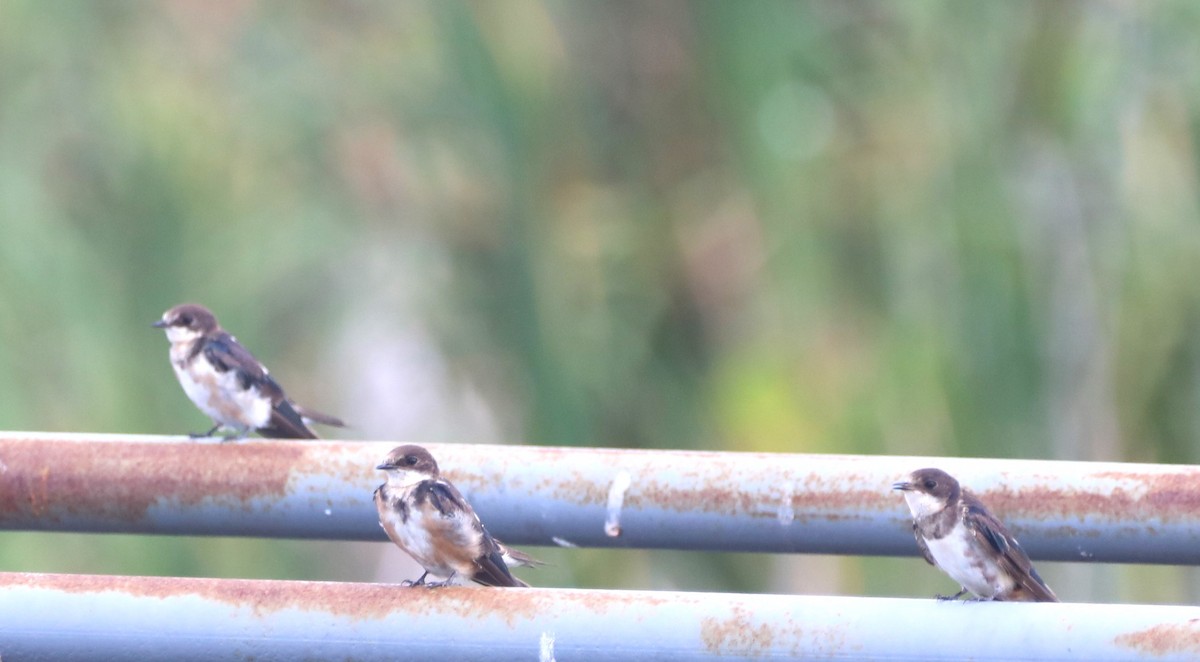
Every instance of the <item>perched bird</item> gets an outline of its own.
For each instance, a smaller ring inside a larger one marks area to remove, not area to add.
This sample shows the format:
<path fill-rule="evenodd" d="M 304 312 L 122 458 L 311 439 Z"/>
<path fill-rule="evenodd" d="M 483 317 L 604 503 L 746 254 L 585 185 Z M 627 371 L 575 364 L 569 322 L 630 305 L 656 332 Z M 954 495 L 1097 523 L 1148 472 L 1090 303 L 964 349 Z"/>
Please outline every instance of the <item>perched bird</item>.
<path fill-rule="evenodd" d="M 420 564 L 426 571 L 411 585 L 424 585 L 426 577 L 431 574 L 445 579 L 427 586 L 440 586 L 465 583 L 469 580 L 488 586 L 509 587 L 524 587 L 529 585 L 511 575 L 507 566 L 528 564 L 532 559 L 522 553 L 505 548 L 489 535 L 472 508 L 453 485 L 441 477 L 437 463 L 426 449 L 414 444 L 394 448 L 376 469 L 387 472 L 387 481 L 374 491 L 374 499 L 382 526 L 391 540 Z"/>
<path fill-rule="evenodd" d="M 989 513 L 981 502 L 947 473 L 933 467 L 913 471 L 909 480 L 895 483 L 892 489 L 901 490 L 913 517 L 913 532 L 924 558 L 960 584 L 962 591 L 947 599 L 955 599 L 969 592 L 981 600 L 1058 602 L 1058 598 L 1033 568 L 1029 558 L 1017 541 L 1001 522 Z"/>
<path fill-rule="evenodd" d="M 200 410 L 214 421 L 214 427 L 202 436 L 211 436 L 223 427 L 234 431 L 232 438 L 242 438 L 252 430 L 264 437 L 314 439 L 318 437 L 306 426 L 313 422 L 339 427 L 346 425 L 338 418 L 301 407 L 289 399 L 264 366 L 230 334 L 223 330 L 210 310 L 196 304 L 181 304 L 166 311 L 153 326 L 164 330 L 171 345 L 169 355 L 173 369 L 186 394 Z"/>

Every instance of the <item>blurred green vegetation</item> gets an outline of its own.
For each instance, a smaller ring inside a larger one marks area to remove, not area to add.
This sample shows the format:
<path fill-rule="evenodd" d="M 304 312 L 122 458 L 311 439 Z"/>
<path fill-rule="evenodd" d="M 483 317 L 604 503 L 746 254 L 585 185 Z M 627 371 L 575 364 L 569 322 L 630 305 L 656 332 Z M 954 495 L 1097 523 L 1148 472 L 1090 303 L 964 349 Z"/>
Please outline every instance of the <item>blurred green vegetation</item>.
<path fill-rule="evenodd" d="M 1186 462 L 1200 462 L 1200 232 L 1196 154 L 1200 121 L 1200 5 L 1184 2 L 406 2 L 5 2 L 0 10 L 0 429 L 180 433 L 208 427 L 173 381 L 162 335 L 147 325 L 180 301 L 202 301 L 268 365 L 296 400 L 345 416 L 361 439 Z M 534 584 L 924 595 L 952 588 L 919 560 L 582 550 L 535 550 L 555 563 Z M 3 569 L 371 580 L 387 545 L 7 533 L 0 536 Z M 1047 565 L 1043 573 L 1065 600 L 1195 601 L 1199 584 L 1187 569 Z"/>

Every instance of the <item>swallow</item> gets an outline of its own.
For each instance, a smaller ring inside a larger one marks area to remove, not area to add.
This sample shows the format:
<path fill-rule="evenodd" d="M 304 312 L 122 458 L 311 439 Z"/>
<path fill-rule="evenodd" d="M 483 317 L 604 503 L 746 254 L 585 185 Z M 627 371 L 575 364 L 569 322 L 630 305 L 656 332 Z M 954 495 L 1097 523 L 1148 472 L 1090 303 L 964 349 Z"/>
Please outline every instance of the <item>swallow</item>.
<path fill-rule="evenodd" d="M 470 505 L 450 482 L 441 477 L 437 463 L 426 449 L 415 445 L 405 445 L 393 449 L 376 469 L 387 472 L 387 480 L 374 491 L 374 498 L 381 525 L 394 543 L 418 562 L 426 570 L 412 585 L 441 586 L 464 583 L 467 579 L 486 586 L 505 587 L 525 587 L 529 585 L 509 573 L 509 564 L 521 565 L 531 557 L 503 546 L 491 537 Z M 425 584 L 429 574 L 446 578 L 440 582 Z"/>
<path fill-rule="evenodd" d="M 969 592 L 979 600 L 1058 602 L 1058 598 L 1034 569 L 1029 558 L 1016 539 L 999 520 L 989 513 L 980 500 L 948 474 L 934 467 L 913 471 L 908 480 L 893 484 L 893 489 L 901 490 L 913 517 L 913 530 L 916 541 L 926 561 L 944 572 L 961 585 L 961 591 L 945 599 L 956 599 Z"/>
<path fill-rule="evenodd" d="M 186 394 L 199 409 L 214 421 L 214 427 L 206 433 L 191 436 L 211 436 L 223 427 L 234 431 L 232 438 L 242 438 L 252 430 L 267 438 L 317 439 L 308 426 L 312 422 L 343 428 L 344 422 L 335 417 L 301 407 L 288 398 L 263 365 L 231 335 L 221 328 L 213 314 L 205 307 L 195 304 L 182 304 L 167 310 L 153 326 L 164 330 L 171 345 L 169 355 L 173 369 Z"/>

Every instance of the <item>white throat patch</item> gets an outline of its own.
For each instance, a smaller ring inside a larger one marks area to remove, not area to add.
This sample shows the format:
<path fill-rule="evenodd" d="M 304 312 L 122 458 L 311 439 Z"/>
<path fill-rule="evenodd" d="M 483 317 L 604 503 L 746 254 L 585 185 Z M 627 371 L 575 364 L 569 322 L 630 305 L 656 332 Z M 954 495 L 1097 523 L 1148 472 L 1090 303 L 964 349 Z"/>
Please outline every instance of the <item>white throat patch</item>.
<path fill-rule="evenodd" d="M 165 328 L 165 332 L 168 339 L 172 344 L 189 343 L 200 337 L 200 332 L 196 330 L 185 327 L 177 326 L 170 326 Z"/>
<path fill-rule="evenodd" d="M 433 477 L 423 472 L 408 471 L 401 469 L 392 469 L 387 471 L 389 486 L 398 489 L 407 489 Z"/>
<path fill-rule="evenodd" d="M 942 510 L 946 504 L 941 500 L 933 496 L 926 493 L 914 490 L 903 491 L 904 497 L 913 517 L 918 519 L 930 516 Z"/>

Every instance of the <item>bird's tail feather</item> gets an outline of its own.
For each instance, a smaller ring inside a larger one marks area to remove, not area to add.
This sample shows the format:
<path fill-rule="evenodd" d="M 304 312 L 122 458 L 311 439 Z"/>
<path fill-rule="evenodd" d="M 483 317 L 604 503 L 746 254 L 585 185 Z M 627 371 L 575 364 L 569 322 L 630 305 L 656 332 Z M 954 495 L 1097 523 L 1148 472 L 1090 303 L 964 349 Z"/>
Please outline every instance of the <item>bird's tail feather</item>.
<path fill-rule="evenodd" d="M 296 411 L 304 420 L 306 424 L 311 424 L 315 423 L 340 428 L 348 427 L 346 423 L 337 417 L 301 406 L 293 402 L 292 406 Z"/>

